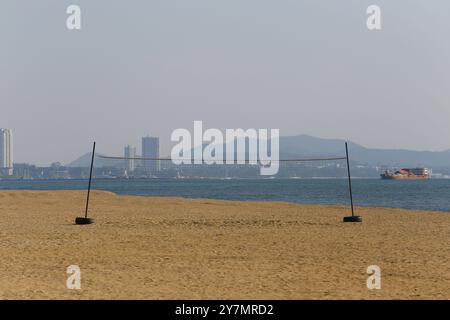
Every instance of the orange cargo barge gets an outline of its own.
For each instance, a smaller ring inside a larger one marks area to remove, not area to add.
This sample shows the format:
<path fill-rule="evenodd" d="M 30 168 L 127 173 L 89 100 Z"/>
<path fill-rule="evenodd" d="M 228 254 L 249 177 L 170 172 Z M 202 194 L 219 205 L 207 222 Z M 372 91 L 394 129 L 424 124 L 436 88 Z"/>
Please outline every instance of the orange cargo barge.
<path fill-rule="evenodd" d="M 387 171 L 380 175 L 382 179 L 395 180 L 423 180 L 430 179 L 431 177 L 431 170 L 426 168 L 415 168 L 411 169 L 402 169 L 398 171 L 393 172 Z"/>

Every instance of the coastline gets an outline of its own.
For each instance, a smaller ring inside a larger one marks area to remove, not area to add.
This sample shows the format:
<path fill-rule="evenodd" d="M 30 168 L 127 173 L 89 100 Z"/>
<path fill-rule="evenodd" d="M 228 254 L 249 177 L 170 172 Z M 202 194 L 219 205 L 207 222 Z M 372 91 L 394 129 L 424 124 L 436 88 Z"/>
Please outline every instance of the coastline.
<path fill-rule="evenodd" d="M 0 191 L 1 232 L 0 255 L 5 258 L 0 261 L 0 298 L 7 299 L 295 299 L 450 299 L 450 254 L 448 250 L 450 235 L 450 216 L 437 212 L 379 208 L 357 207 L 357 214 L 363 216 L 363 224 L 343 224 L 342 217 L 349 214 L 349 207 L 341 205 L 308 205 L 279 202 L 259 202 L 161 197 L 119 196 L 114 193 L 94 190 L 91 196 L 90 214 L 97 223 L 87 226 L 73 225 L 74 218 L 83 214 L 86 191 Z M 379 265 L 382 272 L 382 289 L 370 291 L 366 286 L 368 265 Z M 82 290 L 68 290 L 66 268 L 71 265 L 80 265 L 82 277 Z"/>
<path fill-rule="evenodd" d="M 213 179 L 97 179 L 93 183 L 93 189 L 109 191 L 122 195 L 128 195 L 178 197 L 197 199 L 201 198 L 240 201 L 277 201 L 302 204 L 337 205 L 349 205 L 348 184 L 347 179 L 273 179 L 269 180 L 241 179 L 227 179 L 223 180 Z M 410 210 L 450 212 L 450 205 L 447 191 L 450 186 L 450 180 L 440 179 L 421 181 L 386 181 L 379 179 L 353 179 L 353 193 L 355 205 L 367 207 L 402 208 Z M 87 190 L 88 180 L 35 180 L 33 181 L 0 181 L 0 190 Z"/>

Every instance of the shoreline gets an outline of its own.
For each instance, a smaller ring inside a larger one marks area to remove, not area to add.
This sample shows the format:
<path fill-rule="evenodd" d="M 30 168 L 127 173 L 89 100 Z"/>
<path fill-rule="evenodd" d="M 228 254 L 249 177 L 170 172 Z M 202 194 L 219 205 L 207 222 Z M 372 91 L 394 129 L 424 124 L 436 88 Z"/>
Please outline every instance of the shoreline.
<path fill-rule="evenodd" d="M 289 299 L 450 299 L 450 253 L 448 249 L 450 234 L 450 216 L 438 212 L 397 209 L 357 207 L 357 214 L 363 217 L 363 223 L 343 224 L 342 217 L 350 214 L 350 208 L 342 205 L 305 205 L 280 202 L 262 202 L 117 195 L 111 192 L 92 190 L 90 216 L 95 219 L 95 225 L 77 226 L 73 224 L 75 217 L 83 214 L 86 192 L 82 191 L 0 191 L 0 255 L 8 258 L 0 260 L 0 299 Z M 81 290 L 66 289 L 67 269 L 71 264 L 80 266 L 82 277 Z M 383 285 L 380 290 L 369 290 L 366 285 L 369 265 L 380 265 Z"/>
<path fill-rule="evenodd" d="M 235 199 L 225 199 L 205 197 L 183 196 L 161 195 L 142 195 L 124 194 L 102 189 L 95 189 L 95 186 L 91 191 L 110 193 L 118 197 L 162 198 L 167 199 L 204 200 L 221 201 L 255 203 L 290 204 L 303 206 L 325 206 L 348 207 L 350 210 L 350 204 L 328 203 L 315 203 L 273 200 L 257 200 Z M 398 209 L 412 212 L 450 214 L 450 211 L 438 210 L 425 210 L 417 208 L 417 209 L 401 207 L 387 206 L 378 206 L 362 205 L 354 204 L 355 212 L 358 208 L 365 209 L 391 209 L 395 210 Z M 36 191 L 51 192 L 87 192 L 87 190 L 81 189 L 49 189 L 45 190 L 41 189 L 0 189 L 0 194 L 3 192 L 32 192 Z M 87 179 L 79 181 L 89 181 Z M 59 179 L 54 181 L 60 181 Z"/>

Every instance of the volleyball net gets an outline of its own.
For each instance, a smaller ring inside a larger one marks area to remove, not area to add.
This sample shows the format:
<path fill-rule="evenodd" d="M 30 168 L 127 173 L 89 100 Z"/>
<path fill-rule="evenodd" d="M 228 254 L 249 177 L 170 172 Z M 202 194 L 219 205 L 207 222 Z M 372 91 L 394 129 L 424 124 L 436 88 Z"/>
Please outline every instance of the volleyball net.
<path fill-rule="evenodd" d="M 98 155 L 99 158 L 111 160 L 141 161 L 141 163 L 146 163 L 150 162 L 154 164 L 162 162 L 168 162 L 177 163 L 173 165 L 180 167 L 181 168 L 188 166 L 210 165 L 214 164 L 221 165 L 235 165 L 244 166 L 249 165 L 258 166 L 266 166 L 270 163 L 285 164 L 292 164 L 317 162 L 346 161 L 349 193 L 352 216 L 343 218 L 345 222 L 350 222 L 361 221 L 360 217 L 354 215 L 354 209 L 352 187 L 349 155 L 347 142 L 345 145 L 345 156 L 316 157 L 304 158 L 269 159 L 261 160 L 262 159 L 253 160 L 249 160 L 247 156 L 244 161 L 237 159 L 232 159 L 234 160 L 227 159 L 223 162 L 216 163 L 216 162 L 209 160 L 192 158 L 176 157 L 178 158 L 166 157 L 145 157 L 133 156 L 129 157 L 121 156 L 112 156 Z"/>
<path fill-rule="evenodd" d="M 362 217 L 354 215 L 354 208 L 353 199 L 349 157 L 348 144 L 345 142 L 345 148 L 346 156 L 339 157 L 307 158 L 285 159 L 271 159 L 272 162 L 287 163 L 300 163 L 304 162 L 327 161 L 335 161 L 346 160 L 347 167 L 348 181 L 349 192 L 351 208 L 351 216 L 345 216 L 342 222 L 362 222 Z M 85 215 L 84 217 L 78 217 L 74 220 L 76 224 L 92 224 L 94 220 L 88 217 L 89 200 L 91 187 L 91 183 L 93 175 L 94 162 L 95 154 L 96 144 L 94 141 L 91 158 L 89 182 L 86 202 Z M 110 156 L 98 155 L 99 158 L 114 160 L 129 160 L 152 161 L 167 161 L 182 160 L 184 159 L 173 159 L 169 157 L 165 158 L 155 157 L 126 157 Z M 204 160 L 197 159 L 197 163 L 193 165 L 203 164 Z M 184 160 L 191 162 L 196 159 L 189 158 Z"/>

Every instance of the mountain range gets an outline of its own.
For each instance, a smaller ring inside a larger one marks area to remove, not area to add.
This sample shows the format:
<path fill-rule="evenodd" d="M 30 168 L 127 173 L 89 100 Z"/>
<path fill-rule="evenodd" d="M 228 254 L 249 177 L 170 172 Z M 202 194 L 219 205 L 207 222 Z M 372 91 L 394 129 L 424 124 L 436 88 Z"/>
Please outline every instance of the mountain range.
<path fill-rule="evenodd" d="M 358 164 L 372 166 L 403 167 L 414 167 L 418 166 L 431 167 L 450 167 L 450 150 L 437 152 L 435 151 L 420 151 L 396 149 L 383 149 L 367 148 L 353 142 L 348 142 L 349 152 L 351 161 Z M 339 139 L 327 139 L 319 138 L 307 135 L 292 136 L 280 137 L 280 159 L 345 156 L 345 140 Z M 124 166 L 124 161 L 99 158 L 98 153 L 95 162 L 95 167 L 104 167 L 109 166 L 113 167 Z M 67 165 L 70 167 L 84 167 L 89 166 L 90 162 L 91 153 L 87 153 Z"/>

